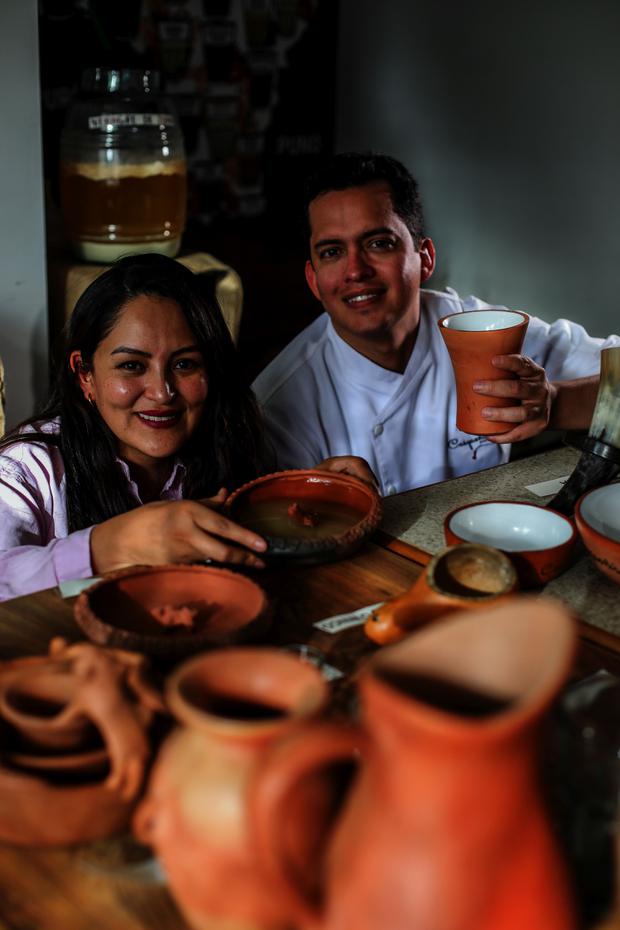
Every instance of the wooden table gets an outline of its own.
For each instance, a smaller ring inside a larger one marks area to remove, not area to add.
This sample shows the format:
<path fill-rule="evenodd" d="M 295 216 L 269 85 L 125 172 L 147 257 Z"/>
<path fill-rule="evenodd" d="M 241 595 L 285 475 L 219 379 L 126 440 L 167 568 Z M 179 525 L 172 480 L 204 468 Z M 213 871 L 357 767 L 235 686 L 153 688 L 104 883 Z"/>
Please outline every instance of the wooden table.
<path fill-rule="evenodd" d="M 117 840 L 107 840 L 74 849 L 43 850 L 0 845 L 0 930 L 147 930 L 184 930 L 186 926 L 155 869 L 139 870 L 113 864 L 121 843 Z M 410 587 L 430 557 L 410 546 L 379 534 L 375 543 L 369 544 L 350 560 L 319 566 L 273 569 L 260 573 L 260 580 L 276 603 L 274 624 L 268 641 L 273 644 L 309 643 L 322 650 L 330 663 L 345 673 L 345 686 L 363 659 L 375 650 L 358 626 L 333 635 L 317 631 L 312 624 L 319 619 L 387 599 Z M 0 658 L 42 653 L 51 635 L 64 635 L 71 639 L 82 638 L 72 619 L 72 602 L 63 600 L 55 589 L 0 604 Z M 581 675 L 602 667 L 620 675 L 620 640 L 603 635 L 584 625 L 579 667 Z"/>

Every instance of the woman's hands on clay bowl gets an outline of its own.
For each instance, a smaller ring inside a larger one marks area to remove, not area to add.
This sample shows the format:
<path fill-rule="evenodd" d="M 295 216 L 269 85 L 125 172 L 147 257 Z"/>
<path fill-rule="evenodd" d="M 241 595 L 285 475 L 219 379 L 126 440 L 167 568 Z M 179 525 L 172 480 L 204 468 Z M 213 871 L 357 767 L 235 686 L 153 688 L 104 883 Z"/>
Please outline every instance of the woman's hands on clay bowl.
<path fill-rule="evenodd" d="M 545 370 L 530 358 L 518 355 L 498 355 L 491 360 L 495 367 L 511 371 L 517 376 L 513 379 L 474 382 L 473 388 L 476 393 L 503 398 L 514 398 L 516 406 L 502 407 L 487 407 L 482 410 L 482 416 L 490 421 L 516 424 L 510 431 L 484 437 L 493 442 L 502 443 L 509 443 L 523 440 L 536 435 L 546 429 L 549 423 L 552 405 L 557 392 L 555 386 L 548 381 Z"/>
<path fill-rule="evenodd" d="M 159 501 L 147 504 L 93 527 L 90 540 L 93 571 L 100 573 L 132 565 L 152 565 L 212 559 L 219 562 L 241 564 L 253 567 L 265 567 L 259 554 L 266 550 L 267 544 L 259 535 L 240 526 L 217 511 L 226 498 L 227 492 L 222 488 L 215 497 L 199 501 Z"/>
<path fill-rule="evenodd" d="M 378 482 L 374 474 L 365 459 L 357 456 L 336 456 L 325 459 L 315 466 L 316 470 L 321 470 L 344 473 L 360 479 L 370 485 L 376 490 L 378 489 Z"/>

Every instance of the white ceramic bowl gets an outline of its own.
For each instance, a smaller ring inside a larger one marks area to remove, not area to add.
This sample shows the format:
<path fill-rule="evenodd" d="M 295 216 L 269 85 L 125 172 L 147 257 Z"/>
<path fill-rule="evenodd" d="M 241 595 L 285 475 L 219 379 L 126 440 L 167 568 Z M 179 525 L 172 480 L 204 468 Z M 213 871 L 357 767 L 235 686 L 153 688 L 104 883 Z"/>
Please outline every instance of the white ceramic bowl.
<path fill-rule="evenodd" d="M 590 491 L 583 495 L 577 503 L 575 513 L 575 519 L 582 539 L 595 561 L 597 567 L 615 583 L 620 585 L 620 483 L 614 483 Z"/>
<path fill-rule="evenodd" d="M 567 517 L 541 506 L 524 502 L 490 501 L 466 505 L 449 513 L 444 521 L 444 531 L 447 543 L 469 542 L 480 543 L 500 549 L 511 556 L 516 565 L 521 585 L 527 587 L 542 585 L 560 573 L 567 566 L 576 538 L 575 527 Z"/>

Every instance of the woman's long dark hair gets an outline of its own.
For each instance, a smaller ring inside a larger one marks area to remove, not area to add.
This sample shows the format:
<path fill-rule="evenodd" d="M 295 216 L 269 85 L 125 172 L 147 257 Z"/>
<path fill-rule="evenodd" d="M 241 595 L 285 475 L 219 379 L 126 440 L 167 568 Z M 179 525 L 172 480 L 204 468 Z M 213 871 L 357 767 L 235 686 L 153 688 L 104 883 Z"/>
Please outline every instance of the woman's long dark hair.
<path fill-rule="evenodd" d="M 236 351 L 215 298 L 204 290 L 199 278 L 177 261 L 155 253 L 125 257 L 101 275 L 82 294 L 68 323 L 63 356 L 49 402 L 38 415 L 23 422 L 2 440 L 0 449 L 25 438 L 59 446 L 66 469 L 66 495 L 69 532 L 103 521 L 138 506 L 117 463 L 116 439 L 97 411 L 85 399 L 69 362 L 72 351 L 80 351 L 84 368 L 90 368 L 97 346 L 109 334 L 126 302 L 145 294 L 177 301 L 203 355 L 208 381 L 208 394 L 200 424 L 187 444 L 178 453 L 186 468 L 183 493 L 188 499 L 214 495 L 222 485 L 230 490 L 259 474 L 262 437 L 260 414 L 252 392 L 241 373 Z M 58 417 L 61 429 L 57 435 L 37 430 L 37 424 Z M 36 431 L 18 434 L 26 424 Z"/>

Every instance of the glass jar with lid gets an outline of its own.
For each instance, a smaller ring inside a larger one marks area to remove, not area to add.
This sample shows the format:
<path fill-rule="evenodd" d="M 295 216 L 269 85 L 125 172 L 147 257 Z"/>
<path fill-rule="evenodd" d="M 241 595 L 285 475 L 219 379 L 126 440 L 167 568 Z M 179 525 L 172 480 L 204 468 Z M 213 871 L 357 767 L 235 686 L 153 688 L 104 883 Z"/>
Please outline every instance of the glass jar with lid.
<path fill-rule="evenodd" d="M 186 218 L 187 176 L 183 139 L 176 116 L 168 100 L 159 96 L 159 74 L 151 70 L 94 68 L 83 73 L 80 95 L 69 110 L 61 142 L 61 207 L 66 228 L 76 254 L 85 261 L 110 262 L 129 252 L 156 251 L 174 257 L 178 252 Z"/>

